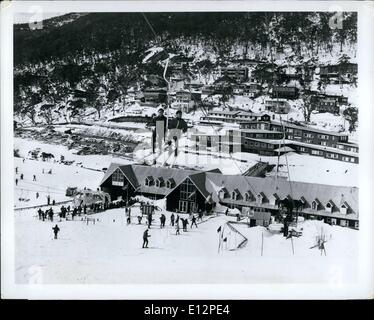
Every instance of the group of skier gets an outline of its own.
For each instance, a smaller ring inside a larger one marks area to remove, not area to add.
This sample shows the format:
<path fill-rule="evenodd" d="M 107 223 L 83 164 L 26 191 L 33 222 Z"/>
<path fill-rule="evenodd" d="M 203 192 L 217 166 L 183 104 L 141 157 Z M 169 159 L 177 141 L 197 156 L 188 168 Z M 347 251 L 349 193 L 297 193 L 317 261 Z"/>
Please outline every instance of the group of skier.
<path fill-rule="evenodd" d="M 182 227 L 184 232 L 187 232 L 188 225 L 189 223 L 187 218 L 181 218 L 178 214 L 176 218 L 173 212 L 170 216 L 170 226 L 175 227 L 176 233 L 176 235 L 180 235 L 180 226 L 179 221 L 181 221 Z M 143 244 L 142 248 L 147 248 L 148 246 L 149 231 L 151 227 L 153 219 L 152 220 L 152 215 L 150 212 L 147 216 L 148 224 L 147 229 L 144 231 L 143 236 Z M 192 214 L 191 217 L 191 222 L 190 229 L 194 226 L 198 229 L 197 222 L 199 218 L 202 222 L 202 218 L 203 214 L 201 213 L 200 212 L 197 219 L 196 216 Z M 160 219 L 160 227 L 161 229 L 165 227 L 166 220 L 166 216 L 162 213 L 159 219 Z M 141 221 L 142 217 L 138 215 L 138 224 L 141 224 Z"/>

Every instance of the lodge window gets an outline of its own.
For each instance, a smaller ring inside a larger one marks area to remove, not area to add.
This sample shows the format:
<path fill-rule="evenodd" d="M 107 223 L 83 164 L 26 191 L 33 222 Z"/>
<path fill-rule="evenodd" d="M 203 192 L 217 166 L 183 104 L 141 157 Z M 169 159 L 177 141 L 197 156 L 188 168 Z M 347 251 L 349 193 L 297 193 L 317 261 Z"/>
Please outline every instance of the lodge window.
<path fill-rule="evenodd" d="M 184 200 L 196 201 L 196 192 L 194 184 L 189 180 L 191 179 L 186 179 L 181 185 L 180 194 L 180 198 Z"/>
<path fill-rule="evenodd" d="M 123 173 L 119 170 L 118 169 L 113 173 L 112 178 L 112 184 L 115 185 L 122 185 L 123 187 L 124 181 L 124 177 Z"/>

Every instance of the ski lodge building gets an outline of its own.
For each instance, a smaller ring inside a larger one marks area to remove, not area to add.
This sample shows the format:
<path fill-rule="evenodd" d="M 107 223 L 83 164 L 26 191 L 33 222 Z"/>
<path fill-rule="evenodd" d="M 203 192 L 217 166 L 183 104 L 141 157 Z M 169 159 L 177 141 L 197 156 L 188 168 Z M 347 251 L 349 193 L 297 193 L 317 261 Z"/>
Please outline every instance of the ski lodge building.
<path fill-rule="evenodd" d="M 229 152 L 247 152 L 267 156 L 276 156 L 283 153 L 292 151 L 344 162 L 359 163 L 359 149 L 357 144 L 348 142 L 348 135 L 294 124 L 285 121 L 281 124 L 280 122 L 262 120 L 260 119 L 256 121 L 241 121 L 239 129 L 234 129 L 226 130 L 224 134 L 210 134 L 196 133 L 191 135 L 192 144 L 190 147 L 196 151 Z M 226 120 L 231 120 L 229 116 Z"/>
<path fill-rule="evenodd" d="M 358 200 L 358 188 L 354 187 L 336 186 L 290 181 L 280 178 L 267 177 L 263 178 L 238 175 L 224 175 L 217 169 L 209 171 L 199 171 L 138 165 L 123 165 L 112 163 L 105 174 L 100 184 L 101 190 L 109 194 L 112 200 L 121 199 L 125 200 L 136 195 L 142 195 L 154 199 L 166 198 L 166 207 L 167 211 L 186 213 L 202 211 L 208 213 L 213 212 L 217 205 L 222 205 L 232 208 L 237 208 L 244 214 L 259 212 L 267 212 L 273 215 L 279 214 L 279 202 L 287 198 L 301 201 L 302 205 L 297 214 L 308 219 L 319 219 L 329 223 L 358 229 L 359 225 Z"/>

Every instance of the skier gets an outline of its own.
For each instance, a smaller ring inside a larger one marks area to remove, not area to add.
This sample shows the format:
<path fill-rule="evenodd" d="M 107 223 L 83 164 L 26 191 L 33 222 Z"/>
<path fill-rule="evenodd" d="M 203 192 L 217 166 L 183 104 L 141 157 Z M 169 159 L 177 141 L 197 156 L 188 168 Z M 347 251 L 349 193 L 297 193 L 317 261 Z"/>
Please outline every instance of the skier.
<path fill-rule="evenodd" d="M 74 218 L 77 214 L 77 210 L 76 206 L 73 210 L 72 215 L 72 220 L 74 220 Z"/>
<path fill-rule="evenodd" d="M 36 193 L 36 199 L 40 198 L 39 197 L 39 193 L 37 191 Z"/>
<path fill-rule="evenodd" d="M 203 213 L 200 209 L 198 216 L 198 220 L 203 221 Z"/>
<path fill-rule="evenodd" d="M 53 215 L 54 213 L 52 208 L 50 208 L 49 211 L 48 215 L 49 213 L 49 218 L 53 223 Z"/>
<path fill-rule="evenodd" d="M 86 215 L 87 211 L 87 206 L 88 205 L 84 204 L 83 209 L 84 215 Z"/>
<path fill-rule="evenodd" d="M 42 212 L 41 208 L 39 208 L 38 213 L 39 220 L 43 219 L 42 218 L 43 210 Z"/>
<path fill-rule="evenodd" d="M 127 220 L 127 224 L 130 224 L 131 222 L 131 213 L 130 208 L 129 208 Z"/>
<path fill-rule="evenodd" d="M 20 176 L 20 180 L 23 180 L 24 176 L 22 173 Z"/>
<path fill-rule="evenodd" d="M 143 244 L 142 248 L 148 248 L 148 239 L 150 236 L 148 233 L 149 229 L 148 228 L 144 231 L 143 236 Z"/>
<path fill-rule="evenodd" d="M 176 235 L 180 235 L 180 232 L 179 221 L 175 223 L 176 229 Z"/>
<path fill-rule="evenodd" d="M 171 226 L 174 226 L 175 218 L 174 213 L 172 213 L 170 217 L 171 222 Z"/>
<path fill-rule="evenodd" d="M 164 214 L 162 214 L 160 218 L 160 223 L 161 221 L 160 228 L 166 227 L 165 226 L 165 224 L 166 218 Z"/>
<path fill-rule="evenodd" d="M 36 175 L 33 175 L 33 181 L 36 181 Z"/>
<path fill-rule="evenodd" d="M 82 209 L 81 205 L 79 205 L 77 211 L 78 209 L 78 215 L 81 216 Z"/>
<path fill-rule="evenodd" d="M 164 110 L 165 109 L 161 108 L 158 111 L 158 115 L 153 118 L 153 124 L 155 128 L 152 133 L 153 149 L 153 153 L 155 153 L 156 143 L 157 141 L 157 145 L 159 152 L 161 155 L 163 142 L 165 139 L 167 118 L 164 115 Z"/>
<path fill-rule="evenodd" d="M 192 216 L 191 227 L 192 230 L 192 226 L 195 225 L 197 229 L 197 227 L 198 227 L 196 222 L 196 218 L 193 214 Z"/>
<path fill-rule="evenodd" d="M 182 112 L 183 111 L 179 110 L 176 113 L 176 118 L 173 119 L 169 122 L 168 127 L 169 131 L 168 144 L 170 147 L 172 143 L 171 140 L 175 141 L 174 142 L 175 148 L 175 156 L 179 155 L 178 154 L 178 141 L 180 138 L 183 131 L 184 134 L 187 130 L 187 123 L 182 118 Z"/>
<path fill-rule="evenodd" d="M 226 217 L 227 216 L 229 212 L 229 211 L 228 207 L 225 212 Z"/>
<path fill-rule="evenodd" d="M 48 195 L 47 198 L 47 205 L 50 205 L 50 195 Z"/>
<path fill-rule="evenodd" d="M 147 218 L 148 220 L 148 228 L 150 228 L 152 223 L 152 214 L 149 213 Z"/>
<path fill-rule="evenodd" d="M 15 181 L 17 187 L 18 184 L 18 179 L 16 177 Z"/>
<path fill-rule="evenodd" d="M 17 175 L 18 171 L 18 167 L 15 168 L 15 172 Z"/>
<path fill-rule="evenodd" d="M 188 220 L 183 218 L 181 218 L 182 222 L 183 230 L 184 231 L 186 232 L 187 230 Z"/>
<path fill-rule="evenodd" d="M 52 205 L 56 205 L 54 204 L 56 203 L 54 199 L 53 198 Z"/>
<path fill-rule="evenodd" d="M 138 224 L 141 224 L 142 218 L 142 216 L 137 216 L 138 222 Z"/>
<path fill-rule="evenodd" d="M 55 227 L 52 228 L 54 233 L 54 239 L 57 239 L 57 235 L 60 230 L 57 224 L 56 223 Z"/>

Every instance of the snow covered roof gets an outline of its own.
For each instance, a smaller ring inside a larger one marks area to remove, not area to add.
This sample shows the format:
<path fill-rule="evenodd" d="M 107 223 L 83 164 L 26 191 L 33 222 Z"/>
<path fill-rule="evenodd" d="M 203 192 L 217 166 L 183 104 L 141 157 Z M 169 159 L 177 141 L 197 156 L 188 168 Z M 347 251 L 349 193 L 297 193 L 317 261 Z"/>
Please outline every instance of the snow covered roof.
<path fill-rule="evenodd" d="M 287 146 L 282 146 L 282 147 L 275 150 L 273 151 L 278 152 L 294 152 L 295 150 Z"/>

